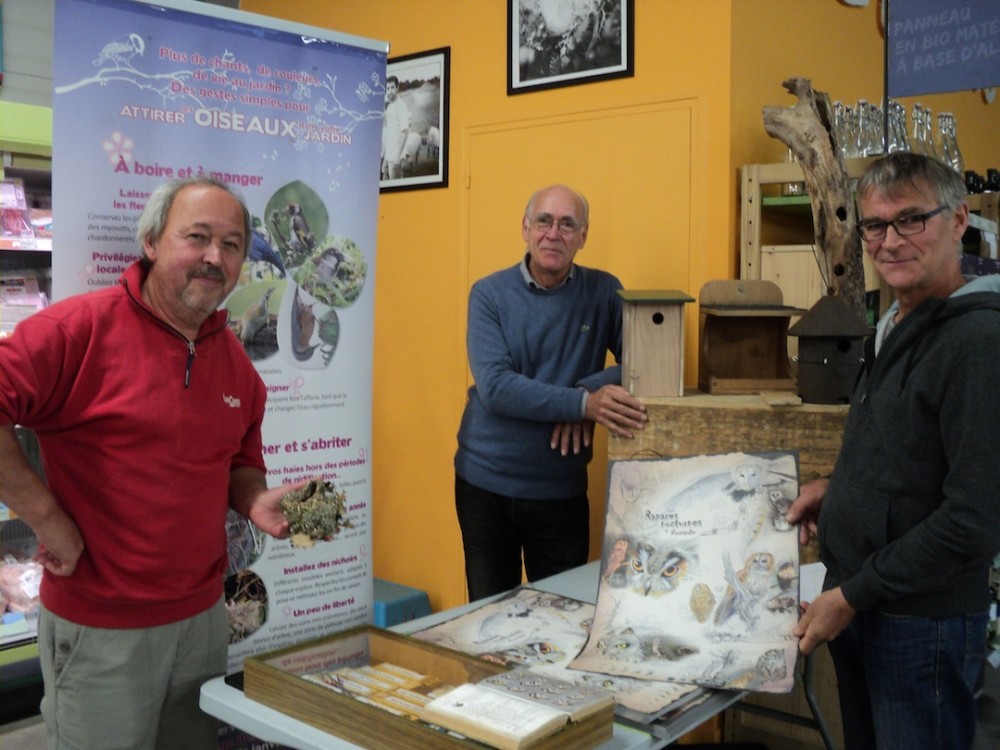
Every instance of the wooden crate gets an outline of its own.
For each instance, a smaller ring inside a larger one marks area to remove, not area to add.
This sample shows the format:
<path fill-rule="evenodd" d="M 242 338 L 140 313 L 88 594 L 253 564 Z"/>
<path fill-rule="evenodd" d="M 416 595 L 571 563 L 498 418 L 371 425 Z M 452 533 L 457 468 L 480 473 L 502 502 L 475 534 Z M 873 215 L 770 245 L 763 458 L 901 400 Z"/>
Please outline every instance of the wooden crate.
<path fill-rule="evenodd" d="M 305 679 L 302 675 L 349 666 L 376 665 L 385 662 L 428 676 L 435 682 L 456 686 L 508 670 L 504 666 L 456 651 L 372 626 L 361 626 L 333 635 L 248 658 L 244 662 L 246 696 L 329 733 L 367 748 L 394 750 L 403 747 L 419 750 L 467 750 L 484 746 L 478 743 L 447 734 L 421 722 L 396 715 Z M 532 750 L 552 750 L 563 747 L 590 748 L 611 738 L 613 733 L 613 705 L 580 722 L 567 724 L 559 733 L 531 744 Z"/>

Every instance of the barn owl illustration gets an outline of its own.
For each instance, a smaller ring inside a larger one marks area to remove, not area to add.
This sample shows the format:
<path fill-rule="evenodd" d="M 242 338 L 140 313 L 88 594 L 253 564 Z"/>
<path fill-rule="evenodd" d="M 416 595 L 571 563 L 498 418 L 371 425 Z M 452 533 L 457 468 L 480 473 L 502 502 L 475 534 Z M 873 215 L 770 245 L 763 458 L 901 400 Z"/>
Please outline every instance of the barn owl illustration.
<path fill-rule="evenodd" d="M 705 623 L 709 618 L 716 603 L 716 599 L 711 590 L 705 583 L 697 583 L 692 590 L 690 600 L 690 607 L 696 618 L 699 623 Z"/>
<path fill-rule="evenodd" d="M 530 667 L 545 664 L 555 664 L 562 660 L 565 653 L 555 645 L 544 641 L 538 641 L 478 655 L 482 658 L 510 666 Z"/>
<path fill-rule="evenodd" d="M 639 542 L 630 552 L 626 561 L 627 568 L 626 579 L 630 589 L 645 596 L 657 597 L 675 590 L 688 573 L 690 562 L 686 555 L 672 547 L 664 550 L 658 549 L 648 542 Z"/>
<path fill-rule="evenodd" d="M 756 627 L 763 601 L 770 589 L 774 574 L 774 556 L 767 552 L 756 552 L 750 555 L 740 571 L 734 572 L 728 553 L 724 552 L 723 559 L 724 576 L 729 584 L 716 611 L 714 621 L 716 625 L 724 624 L 733 614 L 737 614 L 750 630 Z"/>
<path fill-rule="evenodd" d="M 595 647 L 606 658 L 621 661 L 640 663 L 651 660 L 677 661 L 699 652 L 697 647 L 663 635 L 638 635 L 630 626 L 611 630 L 596 642 Z"/>
<path fill-rule="evenodd" d="M 687 509 L 700 502 L 721 497 L 738 502 L 754 495 L 761 485 L 765 474 L 764 467 L 755 463 L 741 463 L 727 472 L 719 472 L 707 475 L 693 482 L 672 497 L 665 506 L 675 511 Z"/>
<path fill-rule="evenodd" d="M 718 498 L 723 498 L 738 503 L 750 498 L 756 497 L 763 487 L 774 484 L 781 480 L 795 480 L 793 476 L 772 469 L 761 461 L 745 461 L 733 467 L 728 471 L 709 474 L 693 482 L 676 494 L 668 502 L 666 506 L 675 511 L 683 510 L 703 501 Z"/>

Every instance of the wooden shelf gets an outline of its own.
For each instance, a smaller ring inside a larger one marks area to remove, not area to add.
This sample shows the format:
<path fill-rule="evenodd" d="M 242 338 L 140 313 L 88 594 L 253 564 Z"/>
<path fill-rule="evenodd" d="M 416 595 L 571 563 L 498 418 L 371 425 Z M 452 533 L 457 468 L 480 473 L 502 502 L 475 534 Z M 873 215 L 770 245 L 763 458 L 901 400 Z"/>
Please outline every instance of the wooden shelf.
<path fill-rule="evenodd" d="M 808 309 L 827 291 L 814 242 L 811 203 L 808 195 L 785 196 L 776 194 L 782 184 L 803 181 L 803 172 L 798 163 L 746 164 L 741 170 L 741 191 L 740 278 L 746 280 L 768 280 L 777 283 L 784 294 L 785 303 Z M 1000 192 L 967 195 L 968 206 L 973 213 L 972 226 L 986 232 L 997 232 Z M 884 311 L 891 301 L 891 290 L 878 279 L 867 257 L 863 255 L 866 290 L 881 290 L 879 312 Z M 850 179 L 858 178 L 874 158 L 845 160 L 845 168 Z M 980 255 L 989 255 L 989 247 L 985 239 L 980 248 Z M 795 354 L 795 341 L 790 346 L 790 354 Z"/>

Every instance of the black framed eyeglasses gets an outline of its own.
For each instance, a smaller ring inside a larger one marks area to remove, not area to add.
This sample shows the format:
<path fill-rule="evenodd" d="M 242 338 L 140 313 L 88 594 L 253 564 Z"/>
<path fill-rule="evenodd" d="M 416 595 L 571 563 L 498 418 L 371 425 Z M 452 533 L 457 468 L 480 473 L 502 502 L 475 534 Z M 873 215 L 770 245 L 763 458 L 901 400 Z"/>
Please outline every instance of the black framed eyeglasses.
<path fill-rule="evenodd" d="M 889 222 L 879 221 L 872 221 L 859 223 L 858 230 L 865 241 L 879 241 L 885 239 L 888 229 L 891 225 L 899 237 L 917 235 L 925 230 L 927 220 L 948 209 L 948 205 L 943 205 L 927 213 L 903 216 Z"/>
<path fill-rule="evenodd" d="M 563 217 L 557 220 L 550 214 L 542 213 L 529 220 L 536 231 L 547 232 L 555 225 L 560 234 L 566 236 L 572 235 L 580 229 L 581 225 L 571 218 Z"/>

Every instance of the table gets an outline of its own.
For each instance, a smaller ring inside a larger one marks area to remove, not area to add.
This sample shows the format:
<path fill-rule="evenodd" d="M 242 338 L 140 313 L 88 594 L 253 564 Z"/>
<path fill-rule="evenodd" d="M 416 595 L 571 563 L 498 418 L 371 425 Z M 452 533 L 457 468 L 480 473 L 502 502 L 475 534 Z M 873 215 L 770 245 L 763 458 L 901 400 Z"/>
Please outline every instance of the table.
<path fill-rule="evenodd" d="M 276 743 L 298 750 L 362 750 L 359 746 L 247 698 L 242 691 L 229 685 L 220 677 L 205 683 L 201 690 L 200 707 L 207 713 L 262 740 Z M 612 739 L 600 745 L 598 750 L 651 750 L 664 747 L 743 698 L 747 693 L 716 691 L 707 700 L 668 723 L 659 723 L 652 732 L 615 720 Z M 543 591 L 592 603 L 596 602 L 599 577 L 599 560 L 533 583 L 533 587 Z M 404 633 L 414 632 L 440 623 L 480 606 L 482 601 L 433 614 L 395 626 L 391 630 Z"/>

